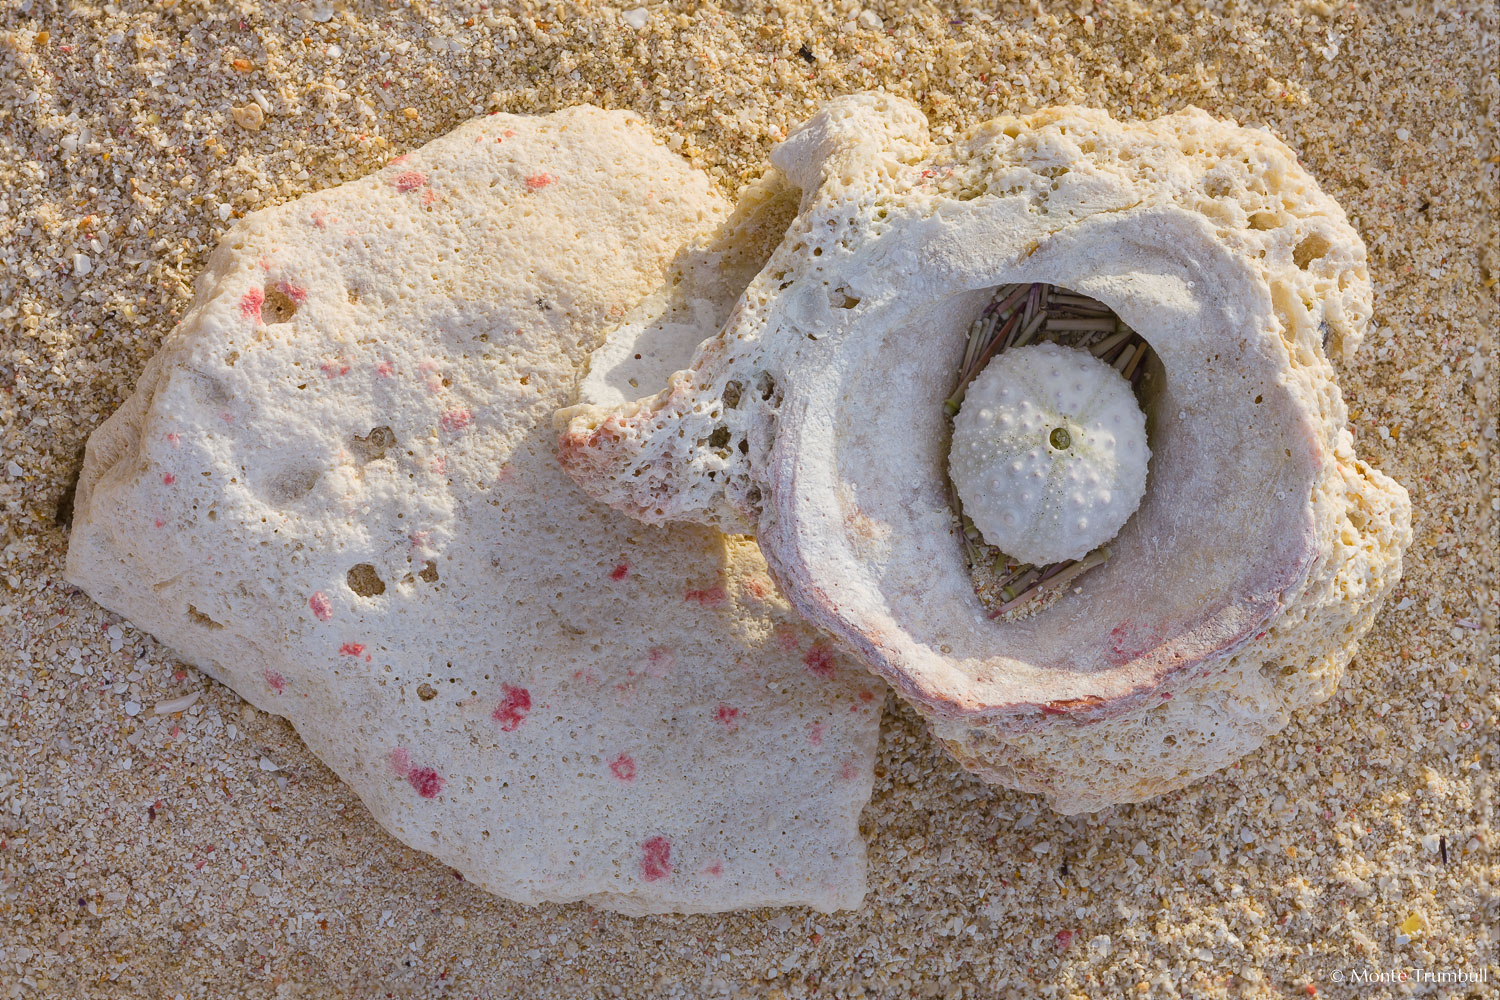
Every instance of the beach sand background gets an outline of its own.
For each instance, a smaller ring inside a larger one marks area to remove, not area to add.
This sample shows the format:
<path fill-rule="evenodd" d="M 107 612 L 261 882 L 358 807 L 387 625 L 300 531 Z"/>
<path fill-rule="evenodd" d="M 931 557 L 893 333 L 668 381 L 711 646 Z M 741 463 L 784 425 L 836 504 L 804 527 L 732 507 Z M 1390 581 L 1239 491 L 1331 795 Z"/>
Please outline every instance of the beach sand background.
<path fill-rule="evenodd" d="M 1495 4 L 1300 3 L 836 4 L 671 2 L 621 12 L 592 3 L 508 9 L 474 2 L 182 0 L 11 0 L 0 14 L 0 923 L 0 997 L 1237 997 L 1495 996 L 1500 989 L 1500 878 L 1496 850 L 1497 740 L 1495 419 L 1497 17 Z M 1369 245 L 1376 311 L 1363 351 L 1340 372 L 1360 453 L 1411 489 L 1416 529 L 1404 580 L 1332 698 L 1229 771 L 1160 800 L 1067 819 L 1035 797 L 988 787 L 957 769 L 894 698 L 887 708 L 874 798 L 865 814 L 871 889 L 862 910 L 826 916 L 799 909 L 636 920 L 575 905 L 525 908 L 493 898 L 389 837 L 281 720 L 256 711 L 60 580 L 67 535 L 57 518 L 87 435 L 129 394 L 219 236 L 241 214 L 355 177 L 485 111 L 542 112 L 581 102 L 635 110 L 731 193 L 759 172 L 772 145 L 831 95 L 880 86 L 918 102 L 941 137 L 988 117 L 1065 102 L 1099 106 L 1120 117 L 1152 117 L 1190 104 L 1275 131 L 1346 210 Z M 1487 969 L 1489 986 L 1349 982 L 1353 974 Z M 154 704 L 199 690 L 202 697 L 180 717 L 153 714 Z"/>

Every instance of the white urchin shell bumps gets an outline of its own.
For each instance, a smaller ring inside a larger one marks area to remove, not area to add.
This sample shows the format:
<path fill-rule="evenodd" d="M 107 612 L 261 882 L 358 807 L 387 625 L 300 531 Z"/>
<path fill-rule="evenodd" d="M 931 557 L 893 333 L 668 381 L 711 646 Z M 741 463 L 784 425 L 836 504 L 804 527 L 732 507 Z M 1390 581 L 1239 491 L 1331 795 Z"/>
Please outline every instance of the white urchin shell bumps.
<path fill-rule="evenodd" d="M 971 383 L 955 422 L 949 469 L 964 510 L 987 543 L 1024 562 L 1040 565 L 1079 558 L 1114 537 L 1138 506 L 1144 493 L 1149 455 L 1144 420 L 1129 383 L 1110 366 L 1084 350 L 1046 343 L 1001 352 Z"/>

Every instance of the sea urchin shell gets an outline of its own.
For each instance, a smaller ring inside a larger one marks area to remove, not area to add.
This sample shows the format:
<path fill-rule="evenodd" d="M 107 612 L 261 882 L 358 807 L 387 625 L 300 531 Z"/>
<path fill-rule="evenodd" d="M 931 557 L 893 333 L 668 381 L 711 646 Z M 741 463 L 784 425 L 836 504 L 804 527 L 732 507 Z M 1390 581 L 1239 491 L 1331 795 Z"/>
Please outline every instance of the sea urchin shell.
<path fill-rule="evenodd" d="M 970 386 L 955 421 L 950 459 L 951 476 L 964 510 L 987 543 L 1024 562 L 1039 565 L 1080 558 L 1115 536 L 1144 495 L 1149 454 L 1144 420 L 1128 382 L 1110 366 L 1082 350 L 1046 343 L 1008 350 L 991 361 Z"/>

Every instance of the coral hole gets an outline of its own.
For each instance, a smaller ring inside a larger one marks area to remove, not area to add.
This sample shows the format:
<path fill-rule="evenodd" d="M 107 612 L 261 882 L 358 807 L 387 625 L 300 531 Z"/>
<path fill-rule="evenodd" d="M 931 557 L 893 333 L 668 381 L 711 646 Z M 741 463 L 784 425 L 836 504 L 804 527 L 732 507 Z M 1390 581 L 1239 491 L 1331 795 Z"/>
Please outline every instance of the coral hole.
<path fill-rule="evenodd" d="M 281 472 L 271 479 L 266 492 L 273 503 L 290 503 L 300 499 L 312 491 L 320 476 L 320 470 L 309 468 L 298 468 Z"/>
<path fill-rule="evenodd" d="M 360 563 L 351 568 L 346 575 L 346 583 L 352 591 L 361 597 L 371 597 L 380 595 L 385 592 L 386 586 L 373 565 L 368 563 Z"/>
<path fill-rule="evenodd" d="M 351 438 L 349 447 L 351 452 L 361 464 L 384 458 L 387 450 L 395 448 L 397 441 L 396 435 L 389 426 L 382 425 L 371 429 L 365 436 L 356 435 Z"/>
<path fill-rule="evenodd" d="M 212 630 L 218 630 L 224 628 L 223 624 L 216 621 L 207 615 L 202 613 L 191 604 L 187 606 L 188 617 L 196 624 L 206 627 Z"/>
<path fill-rule="evenodd" d="M 1301 240 L 1294 249 L 1293 254 L 1294 262 L 1299 269 L 1307 269 L 1311 262 L 1320 258 L 1327 254 L 1331 247 L 1328 241 L 1320 235 L 1312 234 Z"/>
<path fill-rule="evenodd" d="M 263 287 L 264 298 L 262 306 L 262 319 L 268 325 L 284 323 L 293 318 L 298 308 L 295 300 L 277 285 L 268 284 Z"/>

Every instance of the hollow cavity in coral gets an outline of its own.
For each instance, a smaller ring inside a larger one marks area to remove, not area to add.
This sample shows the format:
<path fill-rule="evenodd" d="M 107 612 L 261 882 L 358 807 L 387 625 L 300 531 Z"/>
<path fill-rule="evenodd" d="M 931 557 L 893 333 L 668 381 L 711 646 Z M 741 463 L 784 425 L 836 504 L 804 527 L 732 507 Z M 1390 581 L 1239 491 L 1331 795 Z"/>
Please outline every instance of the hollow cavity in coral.
<path fill-rule="evenodd" d="M 969 517 L 986 543 L 1034 565 L 1081 558 L 1116 535 L 1144 495 L 1148 456 L 1144 417 L 1125 378 L 1087 351 L 1046 342 L 1001 353 L 975 378 L 955 419 L 950 464 L 953 483 Z"/>
<path fill-rule="evenodd" d="M 975 378 L 997 357 L 1030 344 L 1050 343 L 1082 349 L 1120 373 L 1142 401 L 1159 393 L 1160 366 L 1147 342 L 1099 300 L 1042 282 L 1001 285 L 988 305 L 970 327 L 954 393 L 943 404 L 951 427 Z M 967 513 L 950 477 L 950 501 L 963 529 L 960 539 L 976 592 L 993 616 L 1033 611 L 1054 599 L 1089 570 L 1109 559 L 1109 547 L 1099 546 L 1080 559 L 1066 559 L 1035 564 L 1005 551 L 985 537 Z M 1074 444 L 1066 426 L 1051 427 L 1044 437 L 1048 448 L 1058 452 Z"/>

